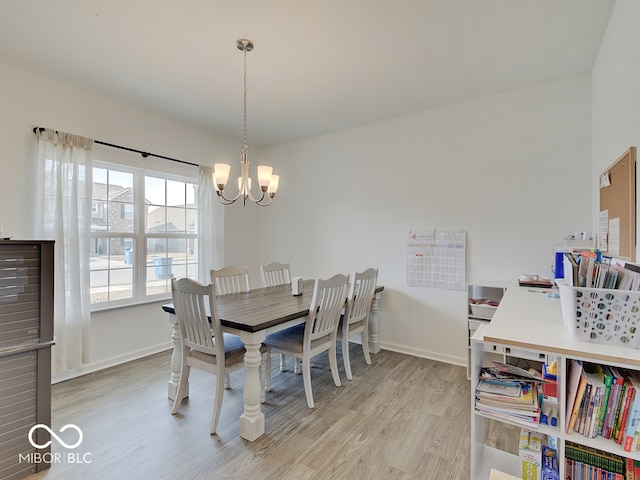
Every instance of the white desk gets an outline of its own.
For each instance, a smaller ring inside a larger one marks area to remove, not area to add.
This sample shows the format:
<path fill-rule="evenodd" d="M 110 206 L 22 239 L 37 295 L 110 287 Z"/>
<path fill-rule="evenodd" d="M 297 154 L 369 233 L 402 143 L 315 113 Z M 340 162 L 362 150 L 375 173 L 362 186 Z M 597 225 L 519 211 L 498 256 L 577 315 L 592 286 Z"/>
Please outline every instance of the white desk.
<path fill-rule="evenodd" d="M 640 460 L 640 452 L 624 452 L 621 446 L 602 437 L 588 438 L 577 433 L 566 433 L 566 375 L 568 359 L 574 359 L 640 370 L 640 350 L 602 344 L 590 343 L 574 339 L 563 323 L 559 298 L 551 298 L 541 290 L 515 286 L 508 287 L 491 322 L 478 330 L 472 339 L 471 397 L 471 479 L 487 479 L 491 467 L 515 474 L 520 469 L 518 457 L 484 445 L 484 419 L 491 416 L 475 411 L 475 388 L 487 344 L 505 355 L 545 362 L 555 358 L 558 362 L 558 385 L 559 423 L 557 427 L 540 425 L 537 431 L 556 437 L 558 441 L 558 454 L 560 466 L 560 478 L 564 478 L 564 441 L 571 441 L 623 456 Z M 497 417 L 497 421 L 511 422 Z"/>
<path fill-rule="evenodd" d="M 584 358 L 594 362 L 601 360 L 606 363 L 621 363 L 640 367 L 640 350 L 601 344 L 594 344 L 572 339 L 563 323 L 559 298 L 549 298 L 546 293 L 539 293 L 549 289 L 535 289 L 524 287 L 514 286 L 508 288 L 491 322 L 484 331 L 484 341 L 506 344 L 515 347 L 529 348 L 579 358 Z"/>

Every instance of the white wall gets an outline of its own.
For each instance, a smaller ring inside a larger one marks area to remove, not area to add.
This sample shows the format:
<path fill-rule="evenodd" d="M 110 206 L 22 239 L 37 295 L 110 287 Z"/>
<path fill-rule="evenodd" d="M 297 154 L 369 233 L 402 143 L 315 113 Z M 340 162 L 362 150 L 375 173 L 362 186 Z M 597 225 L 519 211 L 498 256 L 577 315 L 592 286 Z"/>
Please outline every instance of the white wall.
<path fill-rule="evenodd" d="M 259 261 L 279 260 L 291 262 L 294 274 L 309 278 L 376 265 L 386 289 L 381 302 L 381 337 L 384 347 L 461 364 L 466 363 L 466 293 L 405 286 L 406 236 L 409 229 L 467 229 L 467 276 L 470 281 L 511 281 L 522 272 L 549 274 L 553 251 L 565 233 L 590 226 L 590 167 L 590 78 L 586 76 L 527 88 L 435 110 L 252 152 L 252 165 L 261 157 L 281 174 L 281 186 L 274 205 L 266 209 L 234 207 L 225 209 L 225 263 L 247 264 L 256 274 Z M 33 161 L 35 149 L 32 127 L 46 126 L 202 164 L 238 161 L 239 143 L 160 115 L 147 112 L 69 84 L 0 63 L 0 103 L 3 107 L 0 135 L 4 148 L 0 161 L 6 181 L 0 192 L 0 225 L 15 238 L 32 238 Z M 93 314 L 92 364 L 86 370 L 102 367 L 168 346 L 168 325 L 157 304 Z"/>
<path fill-rule="evenodd" d="M 262 160 L 278 169 L 282 180 L 276 203 L 261 215 L 261 260 L 291 261 L 293 274 L 310 278 L 378 266 L 380 283 L 386 287 L 380 303 L 382 347 L 460 364 L 467 364 L 466 293 L 406 286 L 406 237 L 409 229 L 467 230 L 467 277 L 469 281 L 513 282 L 521 273 L 534 273 L 550 276 L 554 250 L 566 233 L 591 229 L 590 76 L 583 76 L 491 96 L 464 103 L 261 150 Z"/>
<path fill-rule="evenodd" d="M 195 163 L 212 165 L 216 162 L 230 163 L 239 171 L 240 139 L 230 140 L 166 117 L 145 111 L 64 82 L 0 63 L 0 141 L 2 148 L 0 159 L 3 182 L 0 191 L 0 222 L 6 234 L 18 239 L 33 239 L 33 192 L 35 175 L 34 166 L 36 141 L 32 130 L 34 126 L 48 127 Z M 89 371 L 150 353 L 168 347 L 170 330 L 167 316 L 160 309 L 161 302 L 130 308 L 94 313 L 92 317 L 91 363 L 82 371 Z M 234 205 L 225 211 L 225 226 L 229 239 L 225 245 L 225 261 L 232 263 L 248 263 L 257 273 L 258 245 L 258 214 L 255 210 Z M 152 168 L 162 163 L 175 170 L 177 164 L 150 157 L 145 160 L 135 154 L 135 160 Z M 193 167 L 184 166 L 185 170 L 198 173 Z"/>
<path fill-rule="evenodd" d="M 640 76 L 640 31 L 637 26 L 640 19 L 640 3 L 635 0 L 617 0 L 592 74 L 593 106 L 593 137 L 592 142 L 593 150 L 593 225 L 597 225 L 597 214 L 599 210 L 599 197 L 597 180 L 600 174 L 630 147 L 640 145 L 640 89 L 638 80 Z M 636 249 L 636 260 L 640 259 L 640 255 Z M 640 214 L 640 207 L 636 206 L 636 213 Z M 635 225 L 640 226 L 638 218 Z"/>

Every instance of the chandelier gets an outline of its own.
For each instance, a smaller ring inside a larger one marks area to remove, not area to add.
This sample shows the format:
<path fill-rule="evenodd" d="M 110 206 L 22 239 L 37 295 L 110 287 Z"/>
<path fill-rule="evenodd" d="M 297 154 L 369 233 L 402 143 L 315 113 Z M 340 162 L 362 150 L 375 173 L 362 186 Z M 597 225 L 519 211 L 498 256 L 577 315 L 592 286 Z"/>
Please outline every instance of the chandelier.
<path fill-rule="evenodd" d="M 244 104 L 243 143 L 241 153 L 241 175 L 238 179 L 238 193 L 232 198 L 225 196 L 225 188 L 229 177 L 230 167 L 228 164 L 215 164 L 213 173 L 215 189 L 221 203 L 225 205 L 229 205 L 241 198 L 245 206 L 248 198 L 259 206 L 267 206 L 271 204 L 277 190 L 280 176 L 272 174 L 273 170 L 270 166 L 257 166 L 258 182 L 261 194 L 259 198 L 254 196 L 251 190 L 252 180 L 249 173 L 247 134 L 247 53 L 253 50 L 254 46 L 250 40 L 244 39 L 239 39 L 236 43 L 237 48 L 243 52 L 244 60 Z"/>

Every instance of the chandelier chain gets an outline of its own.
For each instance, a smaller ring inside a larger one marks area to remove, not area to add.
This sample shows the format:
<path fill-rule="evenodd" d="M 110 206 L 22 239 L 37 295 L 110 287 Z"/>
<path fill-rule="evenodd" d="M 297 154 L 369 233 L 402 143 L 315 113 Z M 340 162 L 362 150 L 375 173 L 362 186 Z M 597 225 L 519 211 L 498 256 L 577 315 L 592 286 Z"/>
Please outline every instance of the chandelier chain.
<path fill-rule="evenodd" d="M 243 100 L 244 104 L 243 121 L 243 144 L 242 149 L 244 152 L 248 152 L 247 137 L 247 47 L 243 48 L 244 64 L 244 79 L 243 77 L 244 85 Z"/>

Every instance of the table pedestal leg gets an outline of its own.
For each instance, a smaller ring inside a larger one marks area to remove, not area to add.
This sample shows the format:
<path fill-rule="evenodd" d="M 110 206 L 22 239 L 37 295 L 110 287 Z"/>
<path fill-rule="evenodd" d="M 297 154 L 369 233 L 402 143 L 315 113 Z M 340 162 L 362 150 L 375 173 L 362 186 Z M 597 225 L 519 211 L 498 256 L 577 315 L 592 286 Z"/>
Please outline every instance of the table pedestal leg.
<path fill-rule="evenodd" d="M 377 293 L 373 298 L 370 310 L 369 319 L 369 349 L 370 353 L 380 353 L 379 334 L 378 309 L 378 298 Z"/>
<path fill-rule="evenodd" d="M 174 400 L 177 392 L 179 381 L 182 360 L 181 351 L 183 347 L 181 340 L 181 336 L 179 328 L 176 314 L 169 314 L 169 319 L 172 327 L 171 340 L 174 346 L 171 358 L 171 372 L 170 379 L 168 383 L 168 398 Z M 189 387 L 188 382 L 185 389 L 185 394 L 184 398 L 188 397 Z"/>
<path fill-rule="evenodd" d="M 248 333 L 240 335 L 246 350 L 244 358 L 244 363 L 246 371 L 246 377 L 244 389 L 244 413 L 240 416 L 239 423 L 240 436 L 249 441 L 253 441 L 263 435 L 265 430 L 265 419 L 264 415 L 261 411 L 260 403 L 262 392 L 259 371 L 262 359 L 260 348 L 261 344 L 265 337 L 264 331 L 253 334 Z"/>

